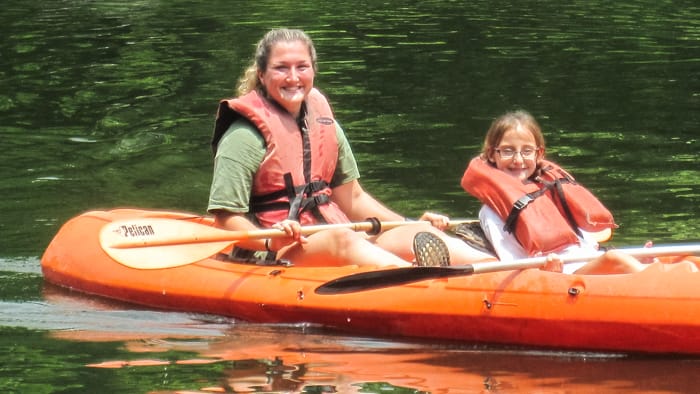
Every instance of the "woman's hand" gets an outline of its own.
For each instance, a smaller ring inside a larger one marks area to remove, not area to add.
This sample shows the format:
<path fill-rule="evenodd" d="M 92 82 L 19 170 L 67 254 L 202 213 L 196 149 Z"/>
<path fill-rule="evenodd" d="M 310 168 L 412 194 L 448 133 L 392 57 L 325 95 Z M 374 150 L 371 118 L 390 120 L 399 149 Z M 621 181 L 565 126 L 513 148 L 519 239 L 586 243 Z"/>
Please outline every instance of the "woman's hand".
<path fill-rule="evenodd" d="M 448 227 L 450 222 L 449 217 L 440 214 L 429 212 L 425 212 L 420 218 L 419 220 L 424 221 L 429 221 L 433 227 L 443 230 Z"/>
<path fill-rule="evenodd" d="M 271 238 L 268 244 L 270 251 L 277 251 L 294 243 L 298 243 L 302 244 L 308 242 L 307 238 L 301 234 L 301 224 L 297 221 L 287 219 L 273 225 L 272 228 L 282 230 L 288 237 L 275 237 Z"/>

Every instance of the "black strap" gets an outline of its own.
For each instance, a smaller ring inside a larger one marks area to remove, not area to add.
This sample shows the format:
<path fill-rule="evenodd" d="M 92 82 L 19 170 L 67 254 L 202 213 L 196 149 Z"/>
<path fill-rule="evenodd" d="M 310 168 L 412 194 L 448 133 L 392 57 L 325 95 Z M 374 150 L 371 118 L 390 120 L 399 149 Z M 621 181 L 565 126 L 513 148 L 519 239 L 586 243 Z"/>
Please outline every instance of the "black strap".
<path fill-rule="evenodd" d="M 289 260 L 283 259 L 277 259 L 277 252 L 267 252 L 264 258 L 258 258 L 256 255 L 257 251 L 241 248 L 236 246 L 229 255 L 223 255 L 225 261 L 232 261 L 240 263 L 252 264 L 262 266 L 281 266 L 290 267 L 294 265 Z"/>
<path fill-rule="evenodd" d="M 297 124 L 301 134 L 303 150 L 303 167 L 304 179 L 306 183 L 310 183 L 311 173 L 311 164 L 312 158 L 311 145 L 308 131 L 309 132 L 307 120 L 307 115 L 306 106 L 303 102 L 301 110 L 300 115 L 297 119 Z"/>
<path fill-rule="evenodd" d="M 251 205 L 264 205 L 269 202 L 277 200 L 283 197 L 286 197 L 291 199 L 296 196 L 297 192 L 305 188 L 309 192 L 314 193 L 325 189 L 329 186 L 327 182 L 320 180 L 309 183 L 311 184 L 294 187 L 286 186 L 282 189 L 262 195 L 254 196 L 251 199 Z M 285 185 L 287 182 L 285 178 Z M 291 185 L 291 180 L 289 184 Z"/>
<path fill-rule="evenodd" d="M 538 190 L 524 195 L 514 202 L 513 206 L 505 222 L 503 230 L 509 233 L 514 233 L 516 225 L 520 212 L 524 210 L 529 204 L 537 198 L 545 194 L 552 186 L 552 185 L 548 183 L 544 183 L 544 186 Z"/>
<path fill-rule="evenodd" d="M 321 223 L 327 222 L 318 207 L 330 203 L 330 197 L 326 194 L 315 194 L 318 192 L 326 189 L 329 187 L 328 183 L 322 180 L 315 181 L 299 186 L 294 186 L 291 173 L 284 174 L 285 188 L 268 194 L 251 198 L 250 206 L 253 213 L 283 210 L 288 212 L 288 219 L 294 220 L 298 220 L 301 214 L 306 211 L 311 211 L 315 218 Z M 272 201 L 286 196 L 289 201 Z"/>
<path fill-rule="evenodd" d="M 306 187 L 302 188 L 298 190 L 294 187 L 293 181 L 291 173 L 284 174 L 284 178 L 290 206 L 288 212 L 288 219 L 294 220 L 298 220 L 300 214 L 301 206 L 303 200 Z"/>
<path fill-rule="evenodd" d="M 553 194 L 559 201 L 563 209 L 565 218 L 578 236 L 582 237 L 582 234 L 576 221 L 571 210 L 564 193 L 562 185 L 562 181 L 567 183 L 568 179 L 563 179 L 561 182 L 559 178 L 554 181 L 554 189 L 557 194 Z"/>
<path fill-rule="evenodd" d="M 564 217 L 577 235 L 582 236 L 581 232 L 567 201 L 563 190 L 562 183 L 576 183 L 573 179 L 563 173 L 561 178 L 556 178 L 554 182 L 549 182 L 541 180 L 539 181 L 543 186 L 537 191 L 526 194 L 514 202 L 513 206 L 505 222 L 503 230 L 510 233 L 514 232 L 519 215 L 530 203 L 552 189 L 552 199 L 558 199 L 562 207 Z"/>
<path fill-rule="evenodd" d="M 507 218 L 504 225 L 503 230 L 509 233 L 513 233 L 515 229 L 516 223 L 519 216 L 520 212 L 526 208 L 528 204 L 534 201 L 535 197 L 534 197 L 529 193 L 521 197 L 515 201 Z"/>

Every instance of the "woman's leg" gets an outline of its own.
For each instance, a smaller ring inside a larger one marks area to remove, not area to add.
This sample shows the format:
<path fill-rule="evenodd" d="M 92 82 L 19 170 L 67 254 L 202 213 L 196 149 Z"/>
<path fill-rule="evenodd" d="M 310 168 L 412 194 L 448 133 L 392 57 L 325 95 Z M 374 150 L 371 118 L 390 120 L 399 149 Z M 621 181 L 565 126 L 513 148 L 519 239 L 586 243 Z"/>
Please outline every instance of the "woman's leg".
<path fill-rule="evenodd" d="M 397 227 L 382 233 L 376 237 L 376 244 L 386 250 L 408 261 L 413 261 L 415 257 L 412 247 L 412 240 L 418 232 L 431 232 L 443 240 L 449 249 L 451 265 L 462 265 L 482 261 L 496 261 L 495 257 L 477 250 L 459 239 L 452 237 L 430 225 L 421 223 Z"/>
<path fill-rule="evenodd" d="M 334 229 L 318 232 L 307 237 L 308 242 L 303 244 L 295 244 L 280 251 L 277 257 L 286 259 L 301 266 L 329 266 L 352 265 L 401 266 L 411 266 L 410 260 L 406 260 L 370 242 L 364 234 L 347 229 Z M 410 246 L 410 238 L 406 243 Z"/>

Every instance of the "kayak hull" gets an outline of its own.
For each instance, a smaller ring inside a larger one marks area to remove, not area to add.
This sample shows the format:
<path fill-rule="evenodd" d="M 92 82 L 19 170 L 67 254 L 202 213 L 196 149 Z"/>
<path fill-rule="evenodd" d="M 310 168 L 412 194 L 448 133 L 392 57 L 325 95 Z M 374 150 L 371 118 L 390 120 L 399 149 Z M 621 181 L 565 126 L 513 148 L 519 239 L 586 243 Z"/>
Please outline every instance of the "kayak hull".
<path fill-rule="evenodd" d="M 47 248 L 41 260 L 43 274 L 47 282 L 76 291 L 156 308 L 223 315 L 258 323 L 312 323 L 357 334 L 392 337 L 404 337 L 575 350 L 587 350 L 650 353 L 700 354 L 700 273 L 694 271 L 690 264 L 652 264 L 642 273 L 619 275 L 570 275 L 533 269 L 487 273 L 429 280 L 398 286 L 339 294 L 316 294 L 314 289 L 338 277 L 385 268 L 349 266 L 305 267 L 264 266 L 226 261 L 212 257 L 177 267 L 157 269 L 130 268 L 113 260 L 101 247 L 99 235 L 102 228 L 113 221 L 137 218 L 164 218 L 212 225 L 212 219 L 179 212 L 119 209 L 108 211 L 91 211 L 75 217 L 63 225 Z"/>

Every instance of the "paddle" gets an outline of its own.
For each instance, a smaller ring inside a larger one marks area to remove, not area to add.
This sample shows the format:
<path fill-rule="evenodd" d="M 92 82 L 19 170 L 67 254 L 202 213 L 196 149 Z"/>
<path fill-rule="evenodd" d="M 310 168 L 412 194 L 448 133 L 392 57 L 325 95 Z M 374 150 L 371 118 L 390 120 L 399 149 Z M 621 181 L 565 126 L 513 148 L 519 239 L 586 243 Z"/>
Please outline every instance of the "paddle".
<path fill-rule="evenodd" d="M 318 294 L 329 295 L 356 292 L 401 285 L 426 280 L 469 275 L 483 273 L 541 267 L 546 263 L 546 256 L 507 261 L 476 263 L 468 265 L 441 267 L 411 267 L 364 272 L 341 277 L 321 285 L 314 291 Z M 680 255 L 700 255 L 700 244 L 684 245 L 662 246 L 646 248 L 631 248 L 617 249 L 631 255 L 637 257 Z M 587 261 L 598 257 L 605 252 L 597 252 L 588 255 L 568 256 L 561 256 L 562 263 Z"/>
<path fill-rule="evenodd" d="M 246 231 L 229 231 L 202 224 L 180 220 L 161 218 L 140 218 L 111 222 L 104 226 L 100 233 L 100 243 L 104 251 L 117 262 L 133 268 L 144 269 L 155 269 L 175 267 L 192 263 L 211 256 L 236 242 L 249 239 L 285 237 L 286 233 L 277 229 L 269 229 Z M 390 221 L 382 222 L 373 220 L 364 222 L 302 226 L 302 235 L 310 235 L 323 230 L 346 228 L 356 231 L 377 232 L 401 226 L 428 222 L 414 221 Z M 464 223 L 472 222 L 476 220 L 456 220 L 449 222 L 451 227 Z"/>

